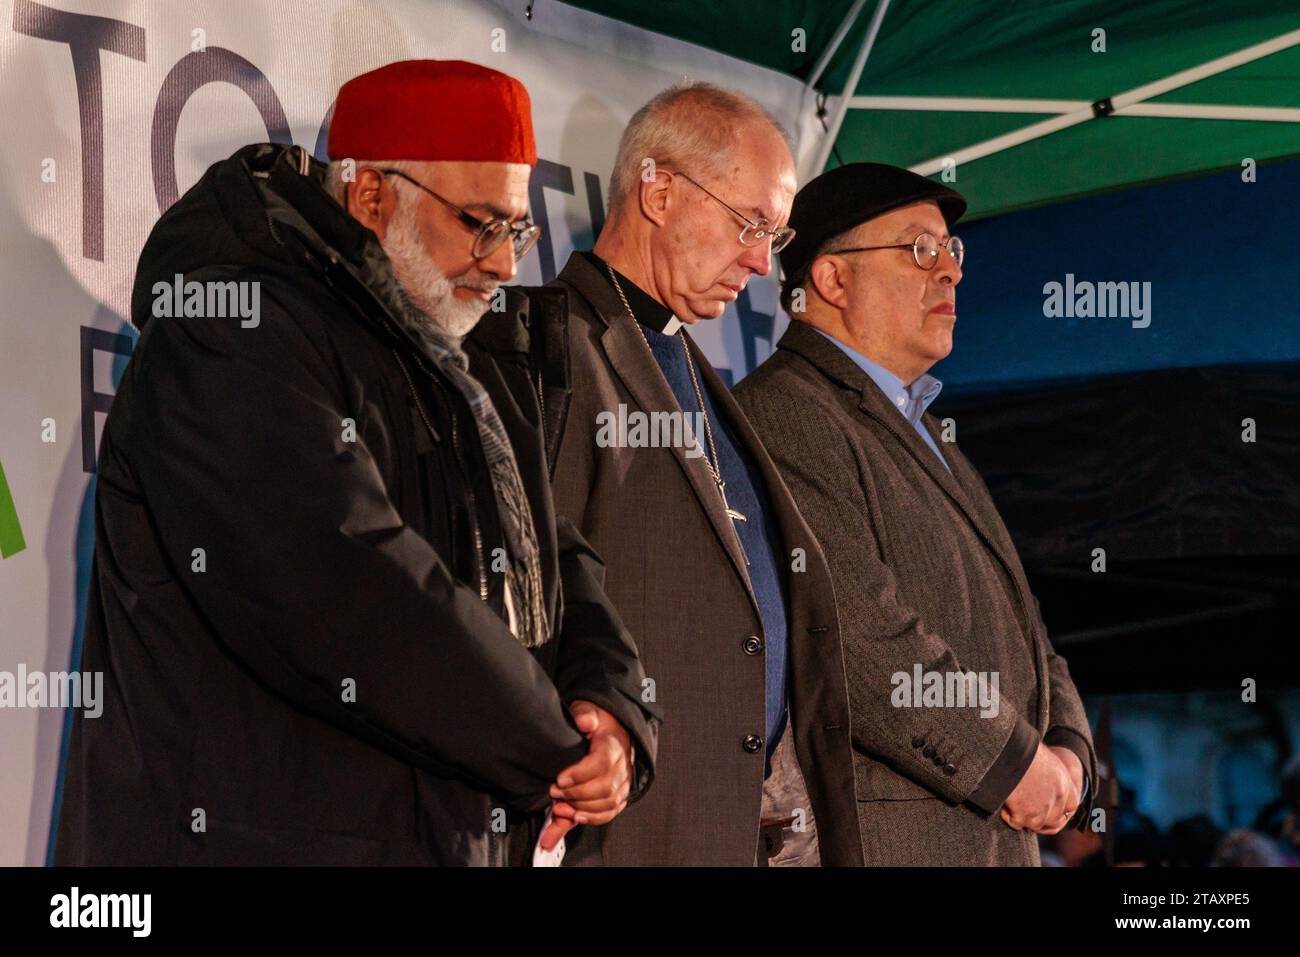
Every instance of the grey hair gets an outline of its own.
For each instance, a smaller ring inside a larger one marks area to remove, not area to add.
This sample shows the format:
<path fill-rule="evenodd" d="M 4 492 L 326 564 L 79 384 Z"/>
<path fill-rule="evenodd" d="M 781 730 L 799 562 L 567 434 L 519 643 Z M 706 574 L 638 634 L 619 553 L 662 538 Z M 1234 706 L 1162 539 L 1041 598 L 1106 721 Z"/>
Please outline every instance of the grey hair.
<path fill-rule="evenodd" d="M 330 161 L 326 169 L 323 185 L 323 189 L 342 206 L 346 207 L 346 185 L 355 178 L 356 172 L 363 167 L 391 168 L 399 170 L 418 179 L 420 171 L 425 164 L 419 161 L 379 160 L 366 160 L 350 158 Z"/>
<path fill-rule="evenodd" d="M 793 150 L 790 134 L 768 109 L 748 95 L 708 83 L 698 82 L 672 86 L 656 95 L 633 115 L 621 137 L 609 186 L 609 208 L 611 215 L 624 204 L 635 189 L 641 174 L 644 160 L 687 170 L 693 175 L 719 170 L 731 154 L 736 144 L 736 128 L 740 123 L 755 122 L 766 124 L 780 135 L 787 148 Z"/>

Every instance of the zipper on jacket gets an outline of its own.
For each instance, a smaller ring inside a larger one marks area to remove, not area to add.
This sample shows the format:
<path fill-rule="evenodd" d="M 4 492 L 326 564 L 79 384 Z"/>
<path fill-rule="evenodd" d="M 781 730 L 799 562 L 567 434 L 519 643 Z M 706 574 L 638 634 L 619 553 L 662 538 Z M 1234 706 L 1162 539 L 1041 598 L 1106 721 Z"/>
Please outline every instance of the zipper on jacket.
<path fill-rule="evenodd" d="M 530 347 L 529 364 L 532 369 L 535 388 L 539 405 L 539 424 L 542 443 L 543 458 L 547 466 L 548 477 L 553 476 L 553 464 L 551 460 L 550 440 L 551 438 L 549 424 L 547 418 L 544 390 L 544 357 L 536 357 Z M 526 324 L 530 337 L 530 344 L 534 335 L 545 334 L 537 327 L 541 324 L 535 324 L 530 320 Z"/>
<path fill-rule="evenodd" d="M 482 536 L 477 517 L 477 504 L 473 489 L 468 480 L 468 472 L 461 450 L 457 417 L 453 408 L 451 415 L 452 435 L 453 448 L 462 472 L 466 479 L 465 491 L 469 499 L 469 517 L 474 541 L 479 583 L 479 593 L 482 601 L 488 602 L 488 584 L 486 566 L 483 555 Z M 394 354 L 408 384 L 408 388 L 421 418 L 432 437 L 436 440 L 437 434 L 428 419 L 409 373 L 395 349 Z M 435 377 L 431 376 L 431 380 L 443 391 Z"/>
<path fill-rule="evenodd" d="M 463 475 L 467 478 L 465 491 L 469 500 L 469 517 L 474 541 L 479 581 L 480 598 L 484 603 L 488 601 L 488 583 L 486 566 L 483 553 L 483 543 L 481 531 L 477 516 L 477 501 L 472 484 L 468 481 L 469 473 L 463 455 L 459 437 L 458 420 L 453 407 L 451 417 L 453 448 Z M 441 384 L 434 379 L 435 385 L 445 394 Z M 448 403 L 449 409 L 452 403 Z"/>
<path fill-rule="evenodd" d="M 552 476 L 551 452 L 549 446 L 550 438 L 546 414 L 542 373 L 539 368 L 536 375 L 536 389 L 539 405 L 539 421 L 543 459 L 547 468 L 547 475 Z"/>
<path fill-rule="evenodd" d="M 548 436 L 546 430 L 546 407 L 544 397 L 543 379 L 542 372 L 539 368 L 536 374 L 536 389 L 539 402 L 540 421 L 544 450 L 547 443 Z"/>

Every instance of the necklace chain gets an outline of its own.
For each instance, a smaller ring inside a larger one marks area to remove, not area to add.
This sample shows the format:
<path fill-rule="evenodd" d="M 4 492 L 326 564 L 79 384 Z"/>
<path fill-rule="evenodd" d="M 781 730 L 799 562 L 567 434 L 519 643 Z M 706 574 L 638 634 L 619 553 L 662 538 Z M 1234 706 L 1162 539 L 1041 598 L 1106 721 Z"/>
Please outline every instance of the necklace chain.
<path fill-rule="evenodd" d="M 710 421 L 685 335 L 681 333 L 681 340 L 702 420 L 710 453 L 705 456 L 705 464 L 715 483 L 723 508 L 732 524 L 732 530 L 746 565 L 750 564 L 739 530 L 735 523 L 739 521 L 747 521 L 747 517 L 732 507 L 726 498 L 725 485 L 720 473 L 720 463 L 716 451 Z M 658 364 L 648 339 L 634 313 L 612 266 L 606 263 L 609 275 L 630 320 L 639 333 L 653 361 Z"/>
<path fill-rule="evenodd" d="M 681 341 L 704 426 L 709 450 L 705 463 L 715 482 L 721 490 L 725 486 L 720 474 L 720 464 L 714 465 L 718 460 L 709 417 L 703 401 L 702 393 L 695 370 L 693 361 L 683 333 Z M 632 309 L 613 268 L 607 263 L 607 270 L 628 316 L 653 358 L 653 350 Z"/>

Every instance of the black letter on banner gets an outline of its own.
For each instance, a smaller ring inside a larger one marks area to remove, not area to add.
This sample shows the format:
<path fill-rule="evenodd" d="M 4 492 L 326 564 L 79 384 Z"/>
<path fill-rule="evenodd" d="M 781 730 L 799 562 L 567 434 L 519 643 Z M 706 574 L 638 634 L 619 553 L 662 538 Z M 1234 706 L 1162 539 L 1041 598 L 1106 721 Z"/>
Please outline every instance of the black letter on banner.
<path fill-rule="evenodd" d="M 600 180 L 597 174 L 587 171 L 584 175 L 591 221 L 593 243 L 601 234 L 604 224 L 604 202 L 601 191 Z"/>
<path fill-rule="evenodd" d="M 70 45 L 78 100 L 81 142 L 83 257 L 103 262 L 104 256 L 104 205 L 103 184 L 104 128 L 100 51 L 105 50 L 145 62 L 145 29 L 124 21 L 53 9 L 28 0 L 14 0 L 13 29 L 18 33 Z"/>
<path fill-rule="evenodd" d="M 313 154 L 314 158 L 323 163 L 329 163 L 327 146 L 329 129 L 337 100 L 330 103 L 319 130 Z"/>
<path fill-rule="evenodd" d="M 94 351 L 100 351 L 130 357 L 134 347 L 134 338 L 128 334 L 116 334 L 82 325 L 80 347 L 81 406 L 81 422 L 83 465 L 83 472 L 92 473 L 96 472 L 95 412 L 107 413 L 110 409 L 114 398 L 113 394 L 96 392 L 94 384 Z"/>
<path fill-rule="evenodd" d="M 545 201 L 544 190 L 548 188 L 555 189 L 570 195 L 574 194 L 573 177 L 569 167 L 539 158 L 529 184 L 530 205 L 535 222 L 542 227 L 542 233 L 538 241 L 538 253 L 540 260 L 543 283 L 553 280 L 558 272 Z"/>
<path fill-rule="evenodd" d="M 754 308 L 750 289 L 746 287 L 737 299 L 736 305 L 742 339 L 742 344 L 745 367 L 742 375 L 752 371 L 759 363 L 756 345 L 757 340 L 761 338 L 771 343 L 774 337 L 775 315 L 762 312 Z"/>
<path fill-rule="evenodd" d="M 161 87 L 152 122 L 151 149 L 154 185 L 160 212 L 164 211 L 179 198 L 174 159 L 175 142 L 181 113 L 190 96 L 205 84 L 221 81 L 228 82 L 245 92 L 257 108 L 266 127 L 269 141 L 291 145 L 293 141 L 285 113 L 269 80 L 255 65 L 226 48 L 210 47 L 202 52 L 192 52 L 181 58 L 169 72 Z"/>

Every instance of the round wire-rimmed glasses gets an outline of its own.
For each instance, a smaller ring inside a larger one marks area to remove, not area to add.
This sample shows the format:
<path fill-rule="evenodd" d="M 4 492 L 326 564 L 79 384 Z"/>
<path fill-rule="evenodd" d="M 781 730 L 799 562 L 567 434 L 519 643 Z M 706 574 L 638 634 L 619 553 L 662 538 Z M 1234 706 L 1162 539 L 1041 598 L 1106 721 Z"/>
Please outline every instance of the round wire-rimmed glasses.
<path fill-rule="evenodd" d="M 795 235 L 795 230 L 789 227 L 774 230 L 771 223 L 761 218 L 756 222 L 750 219 L 728 204 L 684 172 L 679 171 L 676 173 L 700 189 L 746 224 L 739 233 L 739 241 L 746 247 L 756 246 L 771 237 L 771 253 L 776 254 L 788 245 Z"/>
<path fill-rule="evenodd" d="M 964 244 L 960 238 L 953 236 L 942 242 L 928 232 L 922 232 L 910 243 L 828 250 L 824 255 L 830 255 L 889 249 L 911 249 L 915 263 L 918 268 L 928 271 L 934 268 L 938 261 L 940 250 L 946 248 L 959 268 L 964 264 Z"/>

